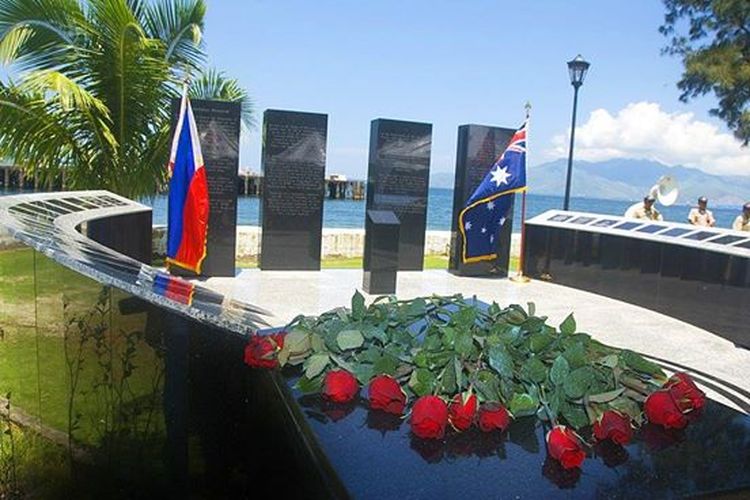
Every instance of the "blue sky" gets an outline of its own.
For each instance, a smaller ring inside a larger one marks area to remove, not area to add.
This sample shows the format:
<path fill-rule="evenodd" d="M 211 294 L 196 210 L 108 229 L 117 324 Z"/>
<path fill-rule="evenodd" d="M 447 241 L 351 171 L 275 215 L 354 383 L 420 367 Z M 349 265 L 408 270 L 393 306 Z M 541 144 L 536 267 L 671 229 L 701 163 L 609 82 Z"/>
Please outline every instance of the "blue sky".
<path fill-rule="evenodd" d="M 565 62 L 580 53 L 593 64 L 579 97 L 579 125 L 584 124 L 594 109 L 606 109 L 612 116 L 630 104 L 641 102 L 656 103 L 663 114 L 692 113 L 692 119 L 715 125 L 718 135 L 726 131 L 721 123 L 707 115 L 713 99 L 707 98 L 687 104 L 679 103 L 676 84 L 681 72 L 680 60 L 659 54 L 666 40 L 657 32 L 665 11 L 660 1 L 552 1 L 516 2 L 484 1 L 374 1 L 370 2 L 318 1 L 209 1 L 205 38 L 211 64 L 238 78 L 256 101 L 259 119 L 263 109 L 274 108 L 329 113 L 328 172 L 365 177 L 370 120 L 379 117 L 433 122 L 433 172 L 454 170 L 457 126 L 468 122 L 513 127 L 522 121 L 525 101 L 533 103 L 529 161 L 532 165 L 567 154 L 560 148 L 569 127 L 572 95 Z M 260 170 L 260 127 L 243 139 L 241 166 Z M 650 156 L 636 151 L 631 156 Z"/>

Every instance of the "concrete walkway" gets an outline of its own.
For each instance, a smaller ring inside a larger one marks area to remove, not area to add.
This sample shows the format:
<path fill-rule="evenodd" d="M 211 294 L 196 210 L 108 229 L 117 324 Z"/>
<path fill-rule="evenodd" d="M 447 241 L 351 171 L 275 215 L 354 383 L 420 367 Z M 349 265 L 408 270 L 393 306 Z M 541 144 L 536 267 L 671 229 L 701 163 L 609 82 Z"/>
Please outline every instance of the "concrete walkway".
<path fill-rule="evenodd" d="M 631 349 L 664 361 L 664 366 L 675 370 L 687 369 L 695 374 L 696 378 L 711 397 L 739 409 L 750 407 L 750 351 L 737 347 L 717 335 L 664 315 L 619 301 L 555 284 L 537 281 L 526 284 L 516 284 L 506 279 L 458 278 L 440 269 L 420 272 L 402 272 L 398 274 L 397 296 L 403 299 L 434 294 L 445 295 L 460 293 L 488 302 L 495 301 L 501 305 L 535 303 L 539 314 L 548 316 L 550 325 L 558 325 L 570 312 L 574 312 L 579 330 L 591 334 L 594 338 L 610 345 Z M 241 271 L 236 278 L 211 278 L 202 284 L 230 297 L 262 307 L 271 312 L 269 323 L 275 326 L 283 325 L 299 314 L 315 315 L 336 307 L 348 306 L 355 290 L 361 290 L 362 270 L 326 270 L 319 272 L 265 271 L 247 269 Z M 364 294 L 370 300 L 375 297 Z"/>

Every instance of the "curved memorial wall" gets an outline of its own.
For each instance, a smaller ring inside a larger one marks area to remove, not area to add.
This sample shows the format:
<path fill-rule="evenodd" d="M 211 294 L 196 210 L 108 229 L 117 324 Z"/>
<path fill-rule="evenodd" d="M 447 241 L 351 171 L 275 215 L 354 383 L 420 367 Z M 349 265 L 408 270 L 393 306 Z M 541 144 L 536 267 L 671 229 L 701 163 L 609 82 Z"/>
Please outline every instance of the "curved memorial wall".
<path fill-rule="evenodd" d="M 531 277 L 589 291 L 624 301 L 672 316 L 722 336 L 741 346 L 750 347 L 750 234 L 718 228 L 706 228 L 677 223 L 637 220 L 605 215 L 550 210 L 526 222 L 525 273 Z"/>
<path fill-rule="evenodd" d="M 684 430 L 669 433 L 652 425 L 643 438 L 623 447 L 590 449 L 585 471 L 564 469 L 546 454 L 545 437 L 548 427 L 534 416 L 517 418 L 506 432 L 483 433 L 476 428 L 432 441 L 413 436 L 405 419 L 368 408 L 364 388 L 352 402 L 337 405 L 315 393 L 303 394 L 296 385 L 302 372 L 291 367 L 280 370 L 253 370 L 242 362 L 247 335 L 263 326 L 264 311 L 229 299 L 137 260 L 144 248 L 142 226 L 151 224 L 148 208 L 104 191 L 0 196 L 0 225 L 24 245 L 0 252 L 0 391 L 14 421 L 44 439 L 43 453 L 9 454 L 0 446 L 0 481 L 11 466 L 37 473 L 34 496 L 46 498 L 249 498 L 270 490 L 280 498 L 454 498 L 458 497 L 581 498 L 666 497 L 702 495 L 750 488 L 749 417 L 716 402 L 708 401 L 699 420 Z M 8 428 L 10 419 L 0 410 L 0 430 Z M 8 437 L 0 432 L 1 445 Z"/>

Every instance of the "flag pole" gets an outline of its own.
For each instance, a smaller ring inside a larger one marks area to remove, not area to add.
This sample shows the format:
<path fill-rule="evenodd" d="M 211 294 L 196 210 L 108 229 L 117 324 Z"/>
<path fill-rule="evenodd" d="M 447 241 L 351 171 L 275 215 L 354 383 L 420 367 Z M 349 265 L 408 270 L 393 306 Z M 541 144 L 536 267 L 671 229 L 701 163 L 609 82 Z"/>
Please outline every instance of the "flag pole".
<path fill-rule="evenodd" d="M 510 281 L 519 284 L 527 283 L 531 281 L 529 277 L 525 276 L 523 273 L 525 258 L 525 235 L 526 203 L 527 187 L 522 193 L 521 222 L 520 251 L 518 269 L 516 275 L 510 278 Z M 526 160 L 528 164 L 529 144 L 528 140 L 529 136 L 529 120 L 531 105 L 528 101 L 525 105 L 526 115 Z"/>

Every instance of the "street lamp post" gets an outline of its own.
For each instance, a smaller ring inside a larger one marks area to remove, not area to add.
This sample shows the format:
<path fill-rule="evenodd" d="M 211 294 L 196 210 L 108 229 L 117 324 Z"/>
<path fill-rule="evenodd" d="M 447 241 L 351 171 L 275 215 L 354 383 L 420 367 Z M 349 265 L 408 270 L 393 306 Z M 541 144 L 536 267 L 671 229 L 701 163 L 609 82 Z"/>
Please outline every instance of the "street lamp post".
<path fill-rule="evenodd" d="M 588 70 L 590 63 L 584 60 L 580 54 L 577 57 L 567 63 L 570 77 L 571 83 L 574 88 L 574 94 L 571 130 L 568 160 L 566 182 L 564 204 L 563 209 L 567 211 L 569 208 L 572 168 L 573 155 L 575 131 L 577 107 L 578 91 L 582 84 Z"/>

